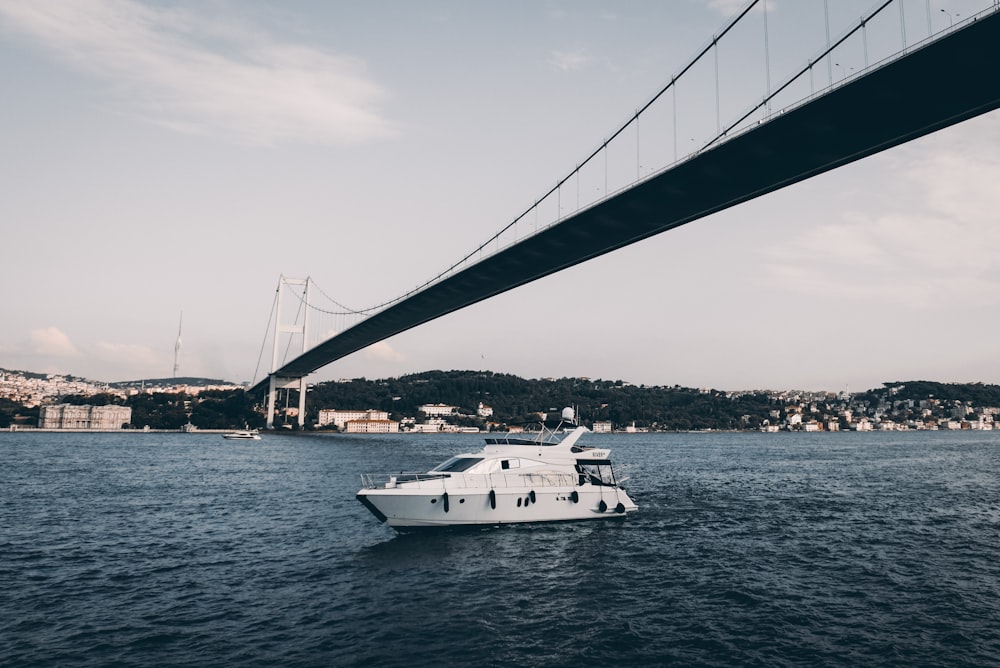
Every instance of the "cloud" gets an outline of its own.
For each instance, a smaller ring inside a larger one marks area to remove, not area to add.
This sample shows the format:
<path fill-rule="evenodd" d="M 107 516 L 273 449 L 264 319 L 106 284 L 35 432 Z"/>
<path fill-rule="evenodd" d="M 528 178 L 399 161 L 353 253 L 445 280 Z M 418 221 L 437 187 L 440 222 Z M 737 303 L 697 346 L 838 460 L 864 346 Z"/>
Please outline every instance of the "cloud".
<path fill-rule="evenodd" d="M 405 356 L 394 349 L 385 340 L 371 345 L 364 349 L 363 354 L 364 357 L 371 360 L 385 362 L 401 362 L 405 360 Z"/>
<path fill-rule="evenodd" d="M 117 101 L 129 112 L 164 127 L 183 133 L 219 136 L 244 144 L 271 145 L 286 142 L 354 143 L 395 134 L 395 126 L 380 115 L 376 106 L 387 94 L 368 74 L 363 62 L 307 46 L 279 42 L 258 31 L 238 27 L 176 9 L 147 6 L 133 0 L 0 0 L 0 19 L 8 28 L 25 36 L 74 69 L 109 83 Z"/>
<path fill-rule="evenodd" d="M 1000 160 L 992 150 L 975 150 L 963 145 L 962 139 L 985 129 L 987 118 L 982 123 L 930 139 L 921 145 L 903 148 L 884 158 L 880 168 L 890 175 L 883 198 L 869 209 L 845 212 L 831 222 L 802 230 L 769 249 L 771 277 L 786 287 L 814 295 L 848 299 L 883 299 L 917 309 L 935 309 L 944 304 L 971 308 L 1000 304 L 1000 266 L 996 261 L 996 248 L 1000 246 L 1000 228 L 994 223 L 995 212 L 1000 210 L 1000 191 L 994 185 L 1000 177 Z M 984 146 L 990 146 L 989 135 L 1000 133 L 986 131 Z"/>
<path fill-rule="evenodd" d="M 583 49 L 579 49 L 574 51 L 555 51 L 550 54 L 549 63 L 560 70 L 565 71 L 579 70 L 588 64 L 592 59 L 586 55 Z"/>
<path fill-rule="evenodd" d="M 155 353 L 148 347 L 143 345 L 116 343 L 101 341 L 94 344 L 93 357 L 100 363 L 98 367 L 112 369 L 121 372 L 128 370 L 134 370 L 140 375 L 148 374 L 157 369 L 164 369 L 163 375 L 166 375 L 166 365 L 163 358 Z"/>
<path fill-rule="evenodd" d="M 51 357 L 75 357 L 81 355 L 76 347 L 70 340 L 68 336 L 55 327 L 50 326 L 46 328 L 31 330 L 29 349 L 32 355 Z"/>

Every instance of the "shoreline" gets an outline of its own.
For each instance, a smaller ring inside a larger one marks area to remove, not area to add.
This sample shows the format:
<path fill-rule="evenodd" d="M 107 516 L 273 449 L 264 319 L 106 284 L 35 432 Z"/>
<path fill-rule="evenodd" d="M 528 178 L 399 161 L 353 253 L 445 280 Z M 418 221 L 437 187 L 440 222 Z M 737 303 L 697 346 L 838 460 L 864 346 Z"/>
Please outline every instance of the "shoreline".
<path fill-rule="evenodd" d="M 0 433 L 111 433 L 131 434 L 176 433 L 201 434 L 222 434 L 231 433 L 235 429 L 199 429 L 195 430 L 185 429 L 102 429 L 80 428 L 44 428 L 12 425 L 8 428 L 0 431 Z"/>

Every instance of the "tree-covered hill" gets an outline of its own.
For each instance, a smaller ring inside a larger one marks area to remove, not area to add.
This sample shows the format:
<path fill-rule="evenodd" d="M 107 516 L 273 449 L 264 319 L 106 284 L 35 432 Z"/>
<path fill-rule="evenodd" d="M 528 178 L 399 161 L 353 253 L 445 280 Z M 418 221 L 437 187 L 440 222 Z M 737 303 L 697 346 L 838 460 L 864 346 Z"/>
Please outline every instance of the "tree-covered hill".
<path fill-rule="evenodd" d="M 397 420 L 407 417 L 420 418 L 419 407 L 425 404 L 453 404 L 463 416 L 451 421 L 483 428 L 487 422 L 512 425 L 536 422 L 539 412 L 557 416 L 567 405 L 575 408 L 583 424 L 609 420 L 616 429 L 630 425 L 661 430 L 718 429 L 756 429 L 765 422 L 793 427 L 793 419 L 826 424 L 839 421 L 844 429 L 849 419 L 887 420 L 912 427 L 959 418 L 968 422 L 990 423 L 1000 410 L 1000 386 L 980 383 L 943 383 L 923 380 L 886 382 L 883 386 L 848 396 L 822 392 L 771 391 L 735 392 L 668 386 L 635 386 L 624 381 L 582 378 L 532 379 L 487 371 L 441 371 L 437 370 L 386 379 L 321 382 L 310 387 L 305 423 L 308 429 L 317 423 L 320 409 L 384 410 Z M 155 380 L 114 383 L 131 388 L 146 386 L 146 392 L 124 396 L 109 385 L 95 386 L 99 391 L 47 395 L 41 403 L 120 404 L 133 408 L 133 427 L 179 428 L 189 421 L 199 428 L 263 427 L 265 397 L 246 393 L 241 389 L 203 389 L 199 392 L 148 391 Z M 13 424 L 38 424 L 38 402 L 24 405 L 7 396 L 0 396 L 0 429 Z M 299 406 L 296 390 L 280 395 L 277 409 Z M 192 386 L 222 383 L 205 379 L 171 379 Z M 487 420 L 476 417 L 480 403 L 491 408 L 494 414 Z M 32 381 L 45 378 L 44 374 L 5 372 Z M 296 416 L 279 416 L 282 424 L 297 425 Z"/>
<path fill-rule="evenodd" d="M 871 390 L 870 393 L 879 394 L 887 393 L 894 400 L 908 400 L 919 401 L 929 399 L 936 399 L 940 401 L 958 401 L 967 402 L 977 406 L 1000 406 L 1000 386 L 980 383 L 946 383 L 921 380 L 917 381 L 898 381 L 884 383 L 884 390 Z"/>
<path fill-rule="evenodd" d="M 689 388 L 633 386 L 620 380 L 595 380 L 579 378 L 528 379 L 485 371 L 431 371 L 395 378 L 378 380 L 356 379 L 344 382 L 321 383 L 314 386 L 309 396 L 308 421 L 315 421 L 320 409 L 377 409 L 389 412 L 395 417 L 416 416 L 420 405 L 440 403 L 457 406 L 462 414 L 475 415 L 480 402 L 494 409 L 494 421 L 512 424 L 533 421 L 538 412 L 558 413 L 563 407 L 576 406 L 581 420 L 588 424 L 597 421 L 610 421 L 617 427 L 635 422 L 636 426 L 663 429 L 734 429 L 757 425 L 767 417 L 773 403 L 766 393 L 747 393 L 732 395 L 714 390 L 698 390 Z"/>

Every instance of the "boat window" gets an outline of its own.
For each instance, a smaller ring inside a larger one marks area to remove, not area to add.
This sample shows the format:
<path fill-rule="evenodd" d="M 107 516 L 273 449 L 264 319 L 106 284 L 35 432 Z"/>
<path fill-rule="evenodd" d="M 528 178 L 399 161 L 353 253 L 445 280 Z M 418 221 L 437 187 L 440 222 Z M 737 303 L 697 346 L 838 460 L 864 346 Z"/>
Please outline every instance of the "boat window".
<path fill-rule="evenodd" d="M 520 468 L 520 459 L 510 459 L 508 460 L 501 460 L 501 467 L 503 470 L 514 469 Z"/>
<path fill-rule="evenodd" d="M 461 472 L 467 470 L 482 460 L 482 458 L 468 457 L 455 457 L 448 460 L 432 470 L 434 472 Z"/>
<path fill-rule="evenodd" d="M 578 460 L 576 468 L 579 474 L 579 483 L 582 484 L 586 482 L 597 485 L 607 485 L 611 486 L 615 485 L 615 480 L 613 470 L 610 462 L 605 461 L 599 462 L 586 462 Z"/>

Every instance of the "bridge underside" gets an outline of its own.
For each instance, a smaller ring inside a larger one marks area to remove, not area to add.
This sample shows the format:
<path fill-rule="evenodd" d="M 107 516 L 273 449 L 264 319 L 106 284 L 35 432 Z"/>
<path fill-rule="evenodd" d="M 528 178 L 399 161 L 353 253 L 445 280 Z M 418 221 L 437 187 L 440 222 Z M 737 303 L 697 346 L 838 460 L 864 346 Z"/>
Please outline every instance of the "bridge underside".
<path fill-rule="evenodd" d="M 278 370 L 278 377 L 301 377 L 369 345 L 449 313 L 595 257 L 995 109 L 1000 105 L 1000 14 L 991 14 L 953 33 L 711 149 L 616 196 L 570 218 L 416 294 L 307 351 Z M 266 379 L 254 389 L 266 387 Z"/>

